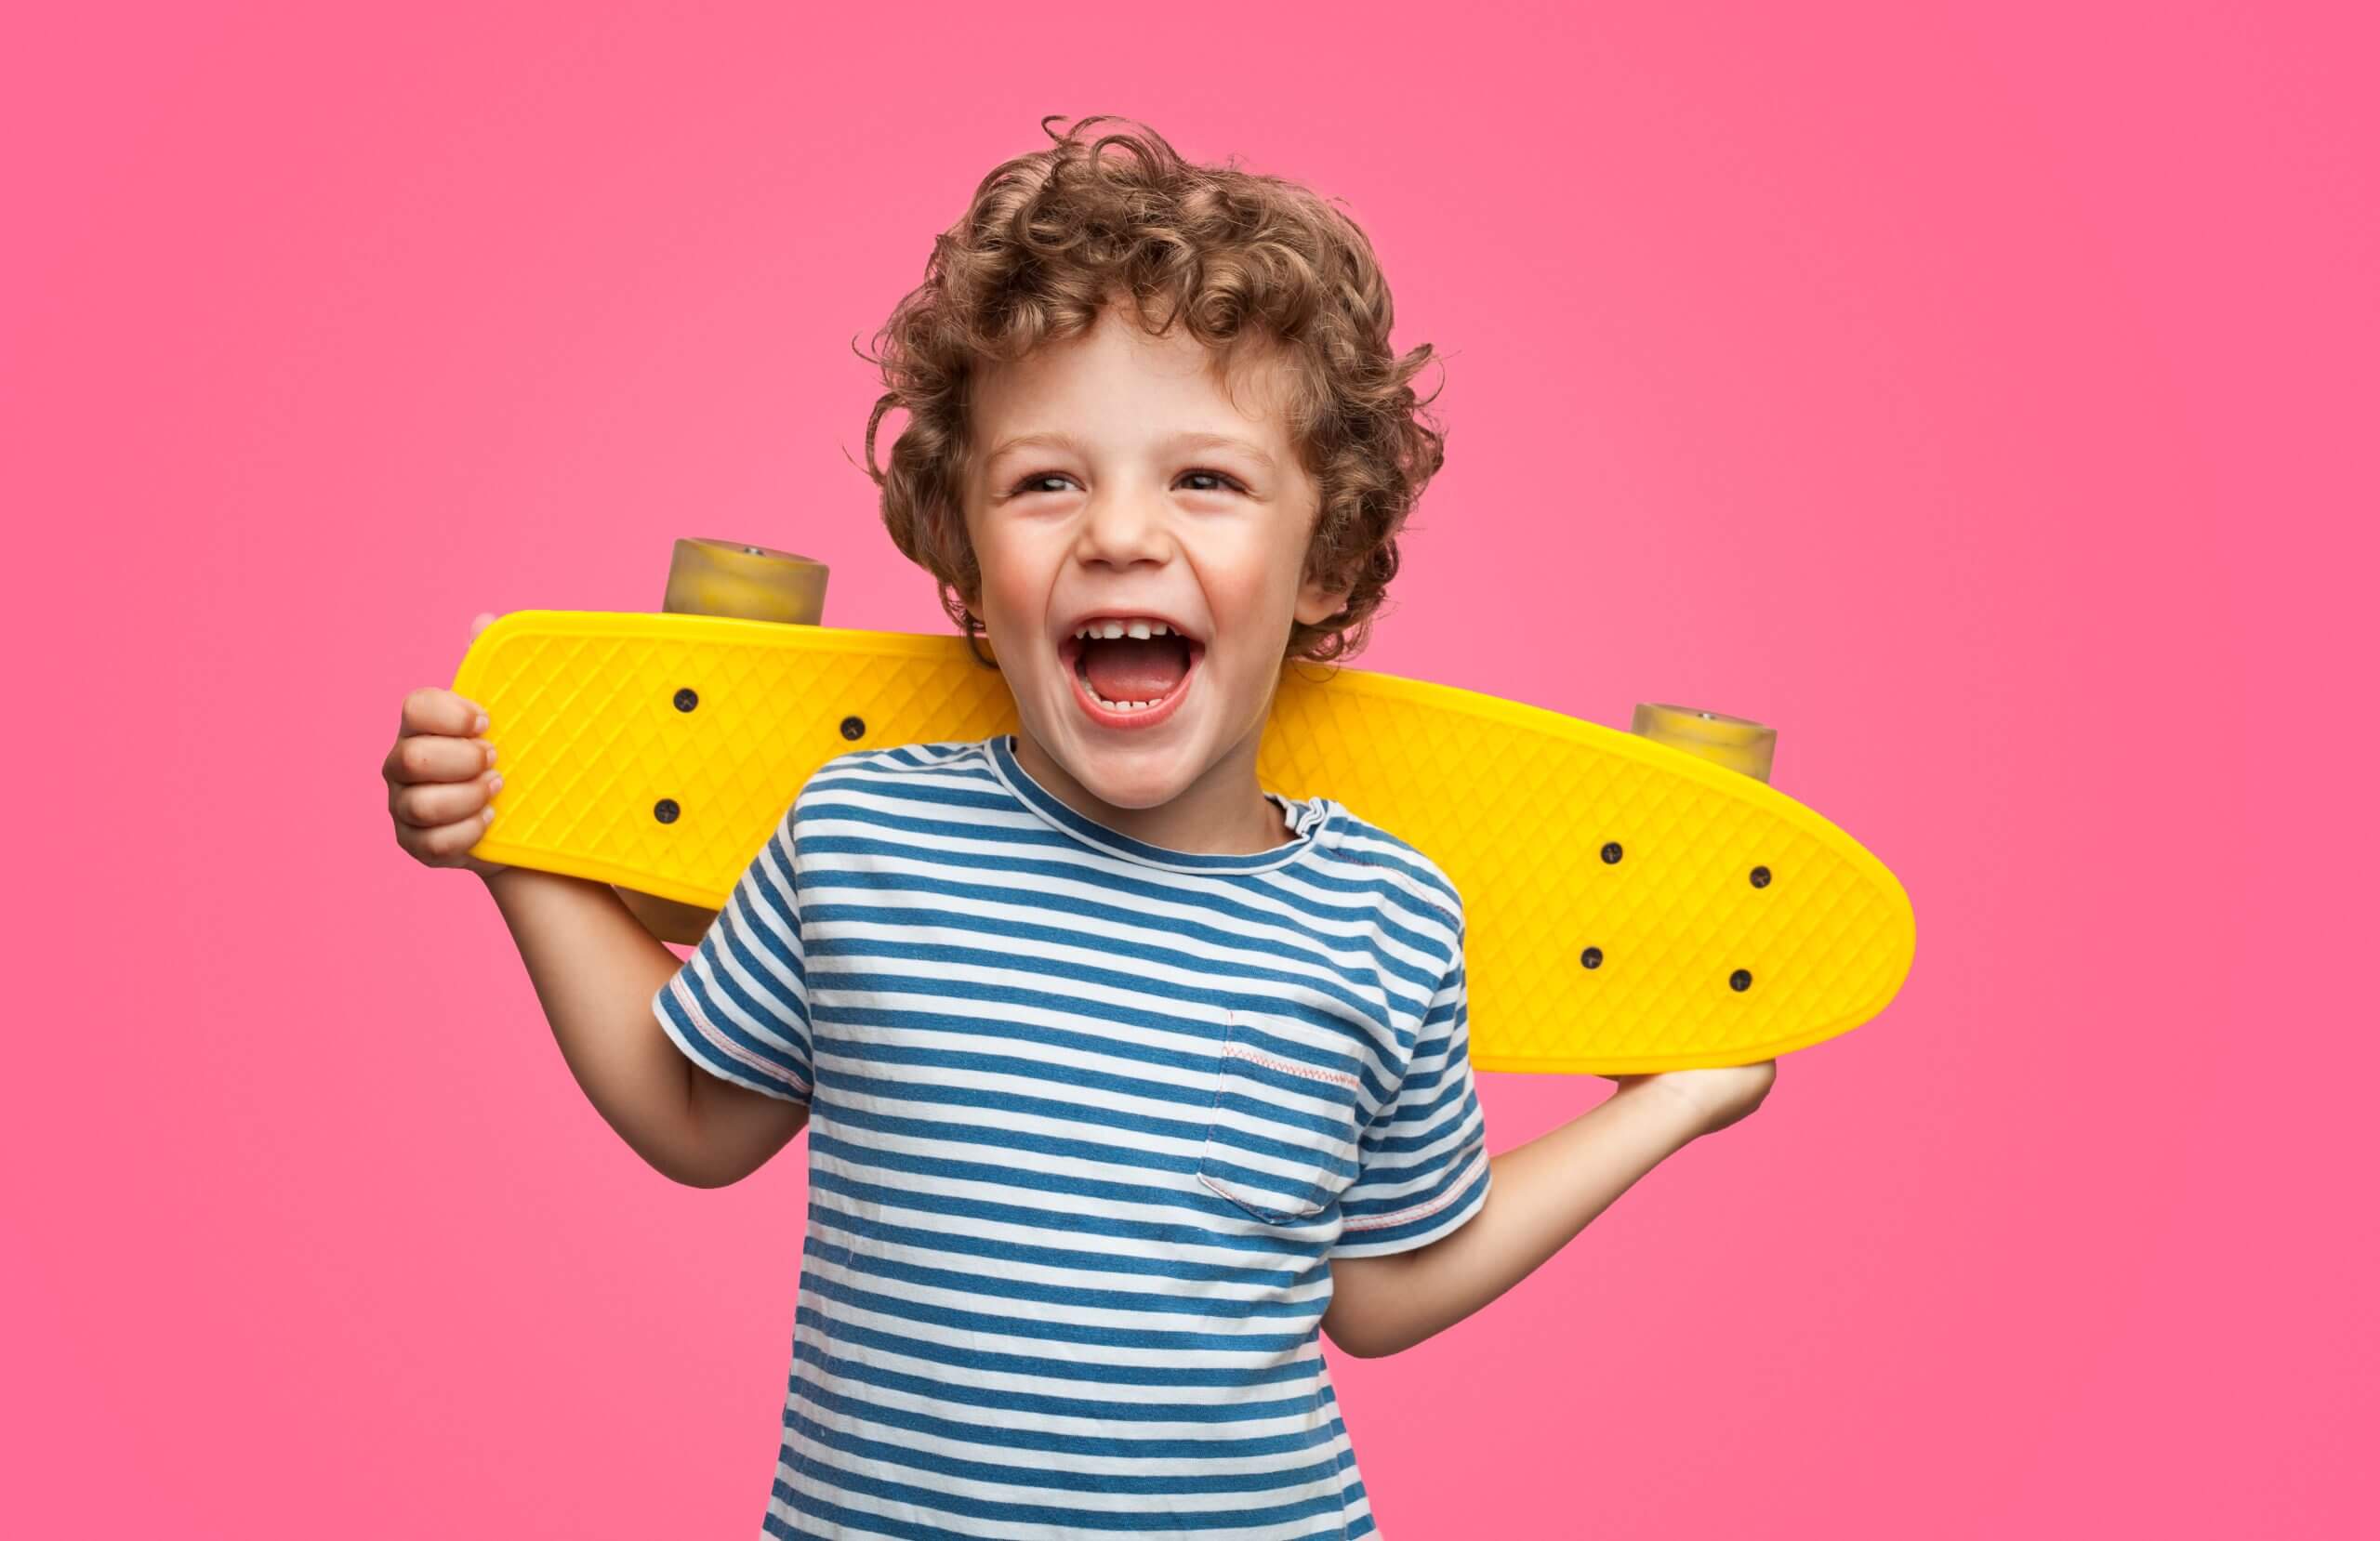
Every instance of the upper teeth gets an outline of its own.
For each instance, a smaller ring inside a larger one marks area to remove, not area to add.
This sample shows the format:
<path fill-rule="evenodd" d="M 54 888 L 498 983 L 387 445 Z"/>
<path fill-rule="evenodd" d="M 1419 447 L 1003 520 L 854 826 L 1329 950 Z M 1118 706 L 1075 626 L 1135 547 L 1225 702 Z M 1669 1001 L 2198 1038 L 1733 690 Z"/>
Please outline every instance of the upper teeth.
<path fill-rule="evenodd" d="M 1168 635 L 1171 630 L 1165 622 L 1135 618 L 1129 621 L 1115 619 L 1089 622 L 1076 630 L 1074 636 L 1078 639 L 1118 639 L 1128 636 L 1136 639 L 1146 639 L 1154 635 Z"/>

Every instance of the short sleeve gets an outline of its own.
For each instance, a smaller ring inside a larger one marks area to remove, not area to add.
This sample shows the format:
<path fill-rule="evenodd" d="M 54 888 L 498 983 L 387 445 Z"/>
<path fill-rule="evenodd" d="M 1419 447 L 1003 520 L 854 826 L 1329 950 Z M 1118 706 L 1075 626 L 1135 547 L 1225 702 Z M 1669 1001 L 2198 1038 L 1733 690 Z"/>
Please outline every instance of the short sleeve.
<path fill-rule="evenodd" d="M 1354 1258 L 1385 1256 L 1420 1247 L 1456 1231 L 1484 1205 L 1491 1179 L 1483 1120 L 1468 1051 L 1467 983 L 1459 929 L 1456 957 L 1433 994 L 1396 1092 L 1361 1137 L 1358 1176 L 1340 1198 L 1343 1231 L 1329 1256 Z"/>
<path fill-rule="evenodd" d="M 695 950 L 652 1000 L 653 1012 L 668 1036 L 697 1066 L 723 1079 L 781 1100 L 806 1103 L 812 1096 L 813 1071 L 793 807 L 752 861 Z"/>

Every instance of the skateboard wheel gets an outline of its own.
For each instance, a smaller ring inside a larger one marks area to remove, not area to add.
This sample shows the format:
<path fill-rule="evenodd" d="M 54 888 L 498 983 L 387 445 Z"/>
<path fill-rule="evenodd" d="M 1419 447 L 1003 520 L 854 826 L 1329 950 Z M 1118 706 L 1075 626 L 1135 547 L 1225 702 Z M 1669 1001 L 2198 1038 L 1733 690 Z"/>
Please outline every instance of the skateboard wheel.
<path fill-rule="evenodd" d="M 680 538 L 675 544 L 663 605 L 665 612 L 708 615 L 813 626 L 820 625 L 829 569 L 826 564 L 806 557 L 743 543 L 702 538 Z"/>
<path fill-rule="evenodd" d="M 1640 736 L 1697 756 L 1765 783 L 1770 781 L 1777 731 L 1753 721 L 1717 713 L 1663 704 L 1639 703 L 1634 709 L 1632 731 Z"/>
<path fill-rule="evenodd" d="M 680 538 L 675 542 L 662 608 L 668 613 L 696 614 L 813 626 L 821 624 L 829 567 L 807 557 L 745 543 L 706 538 Z M 658 940 L 690 946 L 698 944 L 718 913 L 615 885 L 615 889 L 633 915 Z M 696 691 L 683 687 L 671 699 L 678 712 L 694 712 L 700 702 Z M 654 816 L 660 823 L 673 823 L 681 811 L 675 800 L 665 798 L 654 806 Z"/>

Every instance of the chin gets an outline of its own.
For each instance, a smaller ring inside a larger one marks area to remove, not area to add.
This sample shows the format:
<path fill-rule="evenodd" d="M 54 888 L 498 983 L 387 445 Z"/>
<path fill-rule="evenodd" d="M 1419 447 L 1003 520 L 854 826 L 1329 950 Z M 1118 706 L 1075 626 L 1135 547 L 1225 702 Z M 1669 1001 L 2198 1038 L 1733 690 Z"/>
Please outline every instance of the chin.
<path fill-rule="evenodd" d="M 1144 749 L 1090 746 L 1071 743 L 1064 755 L 1050 749 L 1045 739 L 1044 748 L 1083 790 L 1109 806 L 1135 810 L 1161 806 L 1180 796 L 1196 777 L 1181 745 Z"/>
<path fill-rule="evenodd" d="M 1122 786 L 1088 785 L 1093 795 L 1111 807 L 1139 810 L 1161 807 L 1176 799 L 1186 790 L 1187 783 L 1176 773 L 1133 779 Z"/>

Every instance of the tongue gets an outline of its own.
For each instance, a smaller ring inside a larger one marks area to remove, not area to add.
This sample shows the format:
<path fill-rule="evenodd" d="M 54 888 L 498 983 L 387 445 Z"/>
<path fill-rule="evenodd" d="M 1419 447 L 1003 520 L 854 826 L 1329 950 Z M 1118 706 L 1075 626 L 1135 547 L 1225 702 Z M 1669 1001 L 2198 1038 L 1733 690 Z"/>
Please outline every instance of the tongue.
<path fill-rule="evenodd" d="M 1103 639 L 1085 641 L 1079 666 L 1100 697 L 1116 702 L 1161 700 L 1178 686 L 1188 671 L 1188 644 L 1175 635 L 1144 639 Z"/>

